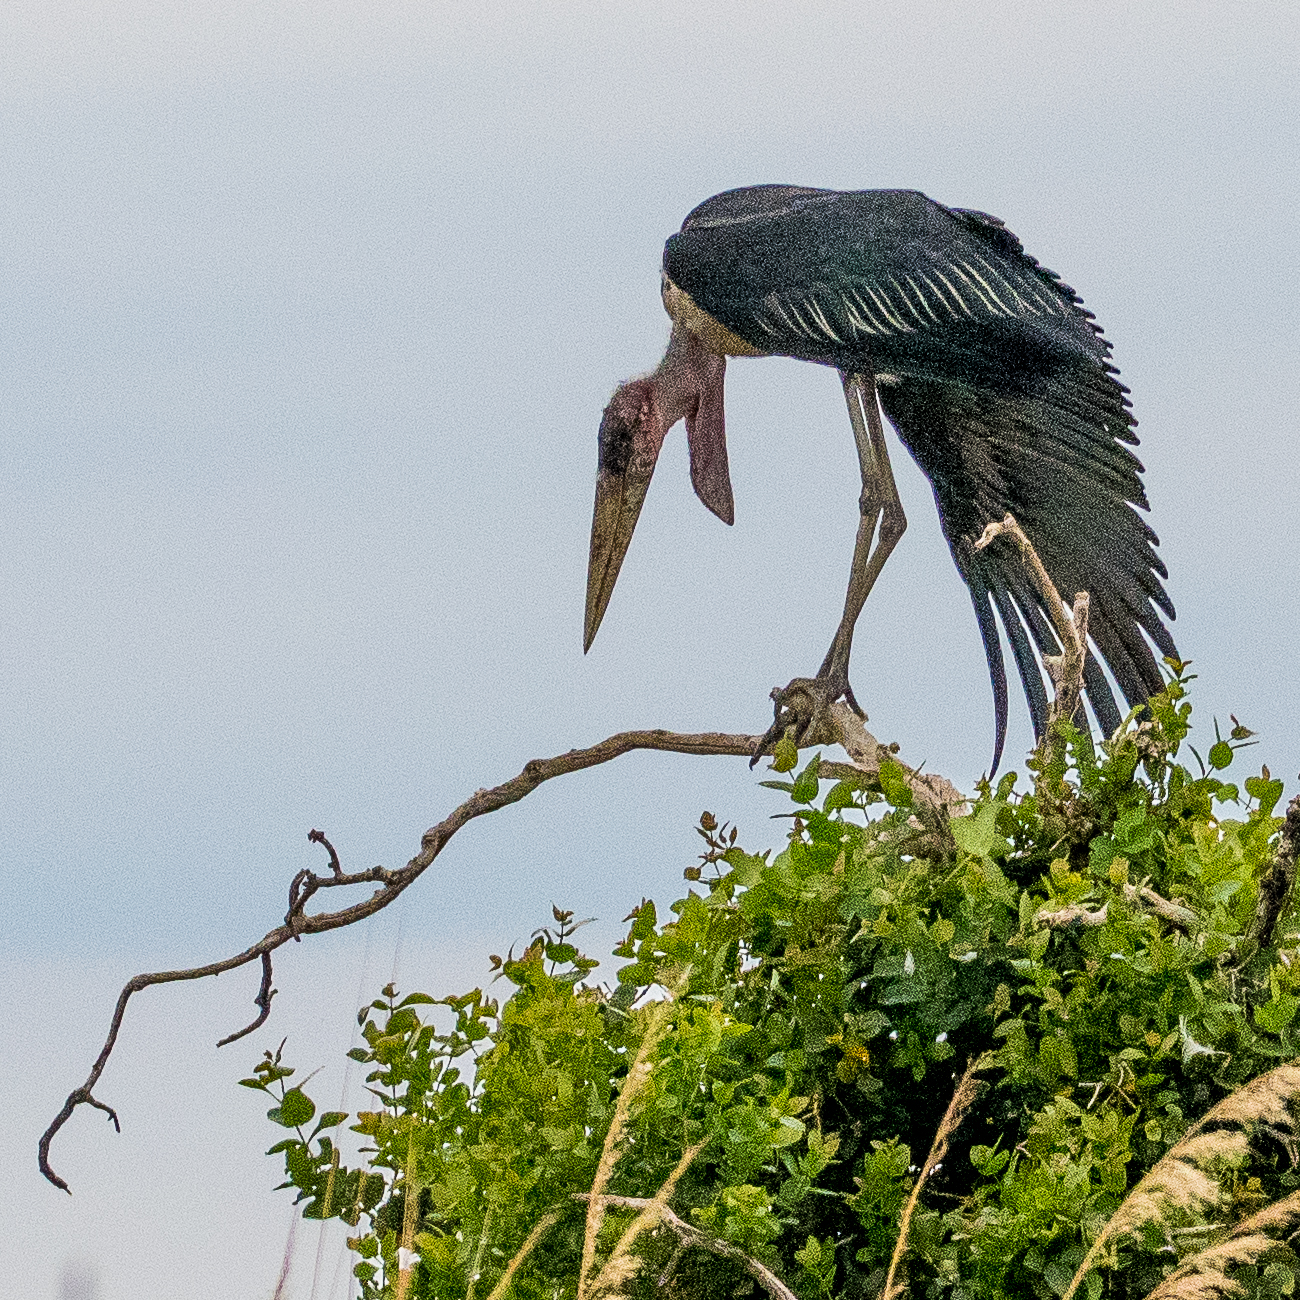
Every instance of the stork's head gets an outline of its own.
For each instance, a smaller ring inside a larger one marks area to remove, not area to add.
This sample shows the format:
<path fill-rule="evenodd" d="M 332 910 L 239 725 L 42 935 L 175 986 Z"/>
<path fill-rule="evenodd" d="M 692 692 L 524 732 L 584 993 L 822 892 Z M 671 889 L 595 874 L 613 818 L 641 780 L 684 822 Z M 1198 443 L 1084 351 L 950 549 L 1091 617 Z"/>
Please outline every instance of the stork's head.
<path fill-rule="evenodd" d="M 591 646 L 610 599 L 667 432 L 681 417 L 686 419 L 693 486 L 703 503 L 727 524 L 733 523 L 734 511 L 726 452 L 723 389 L 725 357 L 709 352 L 695 335 L 675 326 L 664 359 L 652 375 L 620 385 L 605 410 L 600 427 L 598 473 L 591 538 L 584 633 L 584 651 Z"/>

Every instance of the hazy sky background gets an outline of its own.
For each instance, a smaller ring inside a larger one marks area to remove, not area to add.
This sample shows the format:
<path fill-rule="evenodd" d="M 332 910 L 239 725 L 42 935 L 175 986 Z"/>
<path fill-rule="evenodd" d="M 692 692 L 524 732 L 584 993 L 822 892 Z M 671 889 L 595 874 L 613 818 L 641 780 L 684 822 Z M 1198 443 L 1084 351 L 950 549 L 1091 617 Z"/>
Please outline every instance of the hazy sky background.
<path fill-rule="evenodd" d="M 1231 711 L 1262 734 L 1249 756 L 1296 785 L 1295 652 L 1300 626 L 1295 517 L 1300 178 L 1300 21 L 1293 3 L 503 4 L 484 17 L 465 4 L 9 1 L 0 17 L 0 835 L 9 1033 L 0 1067 L 0 1273 L 34 1296 L 187 1298 L 270 1295 L 291 1217 L 259 1100 L 233 1084 L 282 1035 L 329 1105 L 360 1100 L 342 1068 L 355 1006 L 391 976 L 439 994 L 481 982 L 487 953 L 523 942 L 555 902 L 601 919 L 588 933 L 598 956 L 640 896 L 676 897 L 702 808 L 739 822 L 749 847 L 775 843 L 779 805 L 740 761 L 642 755 L 556 784 L 460 835 L 392 918 L 280 953 L 275 1016 L 258 1037 L 216 1053 L 213 1041 L 251 1017 L 256 972 L 142 994 L 98 1092 L 121 1111 L 122 1137 L 86 1110 L 60 1135 L 53 1155 L 76 1195 L 58 1194 L 35 1175 L 36 1138 L 97 1053 L 117 989 L 134 972 L 203 962 L 244 946 L 278 921 L 293 872 L 324 861 L 305 833 L 321 826 L 353 867 L 402 864 L 452 805 L 539 757 L 633 726 L 761 731 L 770 687 L 817 667 L 839 616 L 859 493 L 851 439 L 835 374 L 787 360 L 738 361 L 728 368 L 728 418 L 738 523 L 727 530 L 692 498 L 680 430 L 670 440 L 599 641 L 584 660 L 580 629 L 599 413 L 615 383 L 655 364 L 667 335 L 656 279 L 663 240 L 702 197 L 765 180 L 849 188 L 900 186 L 996 213 L 1098 313 L 1132 393 L 1182 653 L 1197 664 L 1198 736 Z M 852 678 L 877 734 L 963 784 L 984 770 L 993 745 L 991 696 L 971 608 L 942 541 L 928 488 L 895 441 L 895 463 L 911 524 L 860 621 Z M 320 1249 L 316 1297 L 346 1296 L 333 1236 Z M 299 1235 L 293 1296 L 312 1295 L 316 1230 Z M 1031 738 L 1018 691 L 1007 755 L 1013 767 Z"/>

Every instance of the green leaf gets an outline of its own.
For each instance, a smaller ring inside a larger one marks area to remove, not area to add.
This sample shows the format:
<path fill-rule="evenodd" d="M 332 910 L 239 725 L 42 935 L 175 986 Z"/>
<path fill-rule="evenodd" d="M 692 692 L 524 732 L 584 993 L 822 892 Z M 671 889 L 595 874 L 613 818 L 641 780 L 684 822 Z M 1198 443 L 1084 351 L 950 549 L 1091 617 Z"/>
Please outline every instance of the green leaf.
<path fill-rule="evenodd" d="M 814 755 L 813 759 L 797 777 L 790 793 L 793 801 L 797 803 L 808 804 L 815 800 L 819 790 L 818 771 L 820 764 L 820 755 Z"/>
<path fill-rule="evenodd" d="M 1115 822 L 1114 837 L 1119 853 L 1126 856 L 1133 856 L 1146 850 L 1158 843 L 1160 836 L 1159 828 L 1143 809 L 1134 809 L 1122 814 Z"/>
<path fill-rule="evenodd" d="M 1002 856 L 1007 848 L 1006 841 L 998 835 L 996 826 L 998 813 L 1002 805 L 996 802 L 980 803 L 969 815 L 952 819 L 951 828 L 954 839 L 960 849 L 974 857 L 990 861 L 995 855 L 995 849 L 999 850 L 996 856 Z"/>
<path fill-rule="evenodd" d="M 765 858 L 761 856 L 748 854 L 737 848 L 731 848 L 722 858 L 731 868 L 737 885 L 749 888 L 757 883 L 767 865 Z"/>
<path fill-rule="evenodd" d="M 1211 767 L 1217 770 L 1225 769 L 1231 764 L 1233 757 L 1232 748 L 1228 741 L 1219 740 L 1209 749 L 1208 760 Z"/>
<path fill-rule="evenodd" d="M 1269 780 L 1265 768 L 1265 776 L 1249 776 L 1244 783 L 1247 794 L 1258 801 L 1260 814 L 1265 817 L 1270 816 L 1283 792 L 1283 782 L 1279 780 Z"/>
<path fill-rule="evenodd" d="M 802 1139 L 806 1130 L 804 1123 L 793 1116 L 782 1116 L 770 1138 L 771 1146 L 780 1147 L 794 1144 Z"/>
<path fill-rule="evenodd" d="M 901 809 L 911 807 L 913 800 L 913 793 L 907 781 L 904 769 L 898 762 L 890 758 L 886 758 L 881 763 L 879 771 L 879 779 L 881 790 L 889 804 L 893 807 Z"/>
<path fill-rule="evenodd" d="M 857 788 L 854 783 L 844 780 L 840 780 L 829 790 L 823 801 L 822 809 L 826 814 L 845 808 L 855 806 Z"/>
<path fill-rule="evenodd" d="M 285 1127 L 295 1128 L 309 1122 L 316 1113 L 315 1103 L 298 1087 L 286 1091 L 280 1105 L 268 1111 L 268 1118 Z"/>
<path fill-rule="evenodd" d="M 994 1147 L 978 1145 L 970 1147 L 970 1160 L 975 1167 L 984 1177 L 993 1177 L 1005 1167 L 1010 1158 L 1010 1153 L 1006 1151 L 999 1151 Z"/>
<path fill-rule="evenodd" d="M 1256 1024 L 1266 1033 L 1277 1034 L 1292 1023 L 1300 1006 L 1300 999 L 1288 993 L 1280 993 L 1271 1000 L 1255 1009 Z"/>
<path fill-rule="evenodd" d="M 780 772 L 790 772 L 796 767 L 798 760 L 798 749 L 793 740 L 788 736 L 782 736 L 775 746 L 771 769 Z"/>

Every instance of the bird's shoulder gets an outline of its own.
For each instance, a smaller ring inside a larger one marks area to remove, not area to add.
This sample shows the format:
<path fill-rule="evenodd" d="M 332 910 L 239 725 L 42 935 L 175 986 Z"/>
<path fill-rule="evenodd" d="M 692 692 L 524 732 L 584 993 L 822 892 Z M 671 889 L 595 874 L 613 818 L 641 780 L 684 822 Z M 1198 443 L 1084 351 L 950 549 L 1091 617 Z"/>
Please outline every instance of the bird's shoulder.
<path fill-rule="evenodd" d="M 858 353 L 870 353 L 886 364 L 903 363 L 917 350 L 933 358 L 937 347 L 956 345 L 964 353 L 972 337 L 1020 340 L 1100 360 L 1105 348 L 1074 290 L 1028 255 L 1016 235 L 998 218 L 979 210 L 948 207 L 915 190 L 836 191 L 784 185 L 763 185 L 722 192 L 697 206 L 665 246 L 664 273 L 705 311 L 757 348 L 840 364 Z"/>
<path fill-rule="evenodd" d="M 750 277 L 803 279 L 894 267 L 901 262 L 973 249 L 1002 258 L 1024 260 L 1036 268 L 1018 239 L 999 218 L 978 210 L 947 207 L 917 190 L 891 189 L 843 191 L 777 184 L 730 189 L 705 200 L 688 213 L 679 231 L 667 240 L 664 267 L 675 281 L 691 267 L 722 266 L 740 283 Z"/>

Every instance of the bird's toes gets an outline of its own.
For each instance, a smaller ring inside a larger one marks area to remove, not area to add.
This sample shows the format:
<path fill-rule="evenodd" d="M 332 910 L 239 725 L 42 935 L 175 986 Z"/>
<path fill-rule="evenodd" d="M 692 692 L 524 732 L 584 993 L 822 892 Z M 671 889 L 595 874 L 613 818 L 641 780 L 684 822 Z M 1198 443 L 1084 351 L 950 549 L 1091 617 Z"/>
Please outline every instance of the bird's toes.
<path fill-rule="evenodd" d="M 867 719 L 867 714 L 857 701 L 850 685 L 846 679 L 841 696 L 859 719 L 865 722 Z"/>
<path fill-rule="evenodd" d="M 839 738 L 831 707 L 838 699 L 850 695 L 846 683 L 842 686 L 828 679 L 820 678 L 796 678 L 784 687 L 775 687 L 771 693 L 774 706 L 773 722 L 756 747 L 751 762 L 751 768 L 763 754 L 771 752 L 776 743 L 784 736 L 789 736 L 797 748 L 837 742 Z"/>
<path fill-rule="evenodd" d="M 804 738 L 814 707 L 811 690 L 816 686 L 814 679 L 796 678 L 784 687 L 774 687 L 770 693 L 773 704 L 773 721 L 755 747 L 750 763 L 752 769 L 761 757 L 774 751 L 775 743 L 788 734 L 798 748 L 806 743 Z"/>

